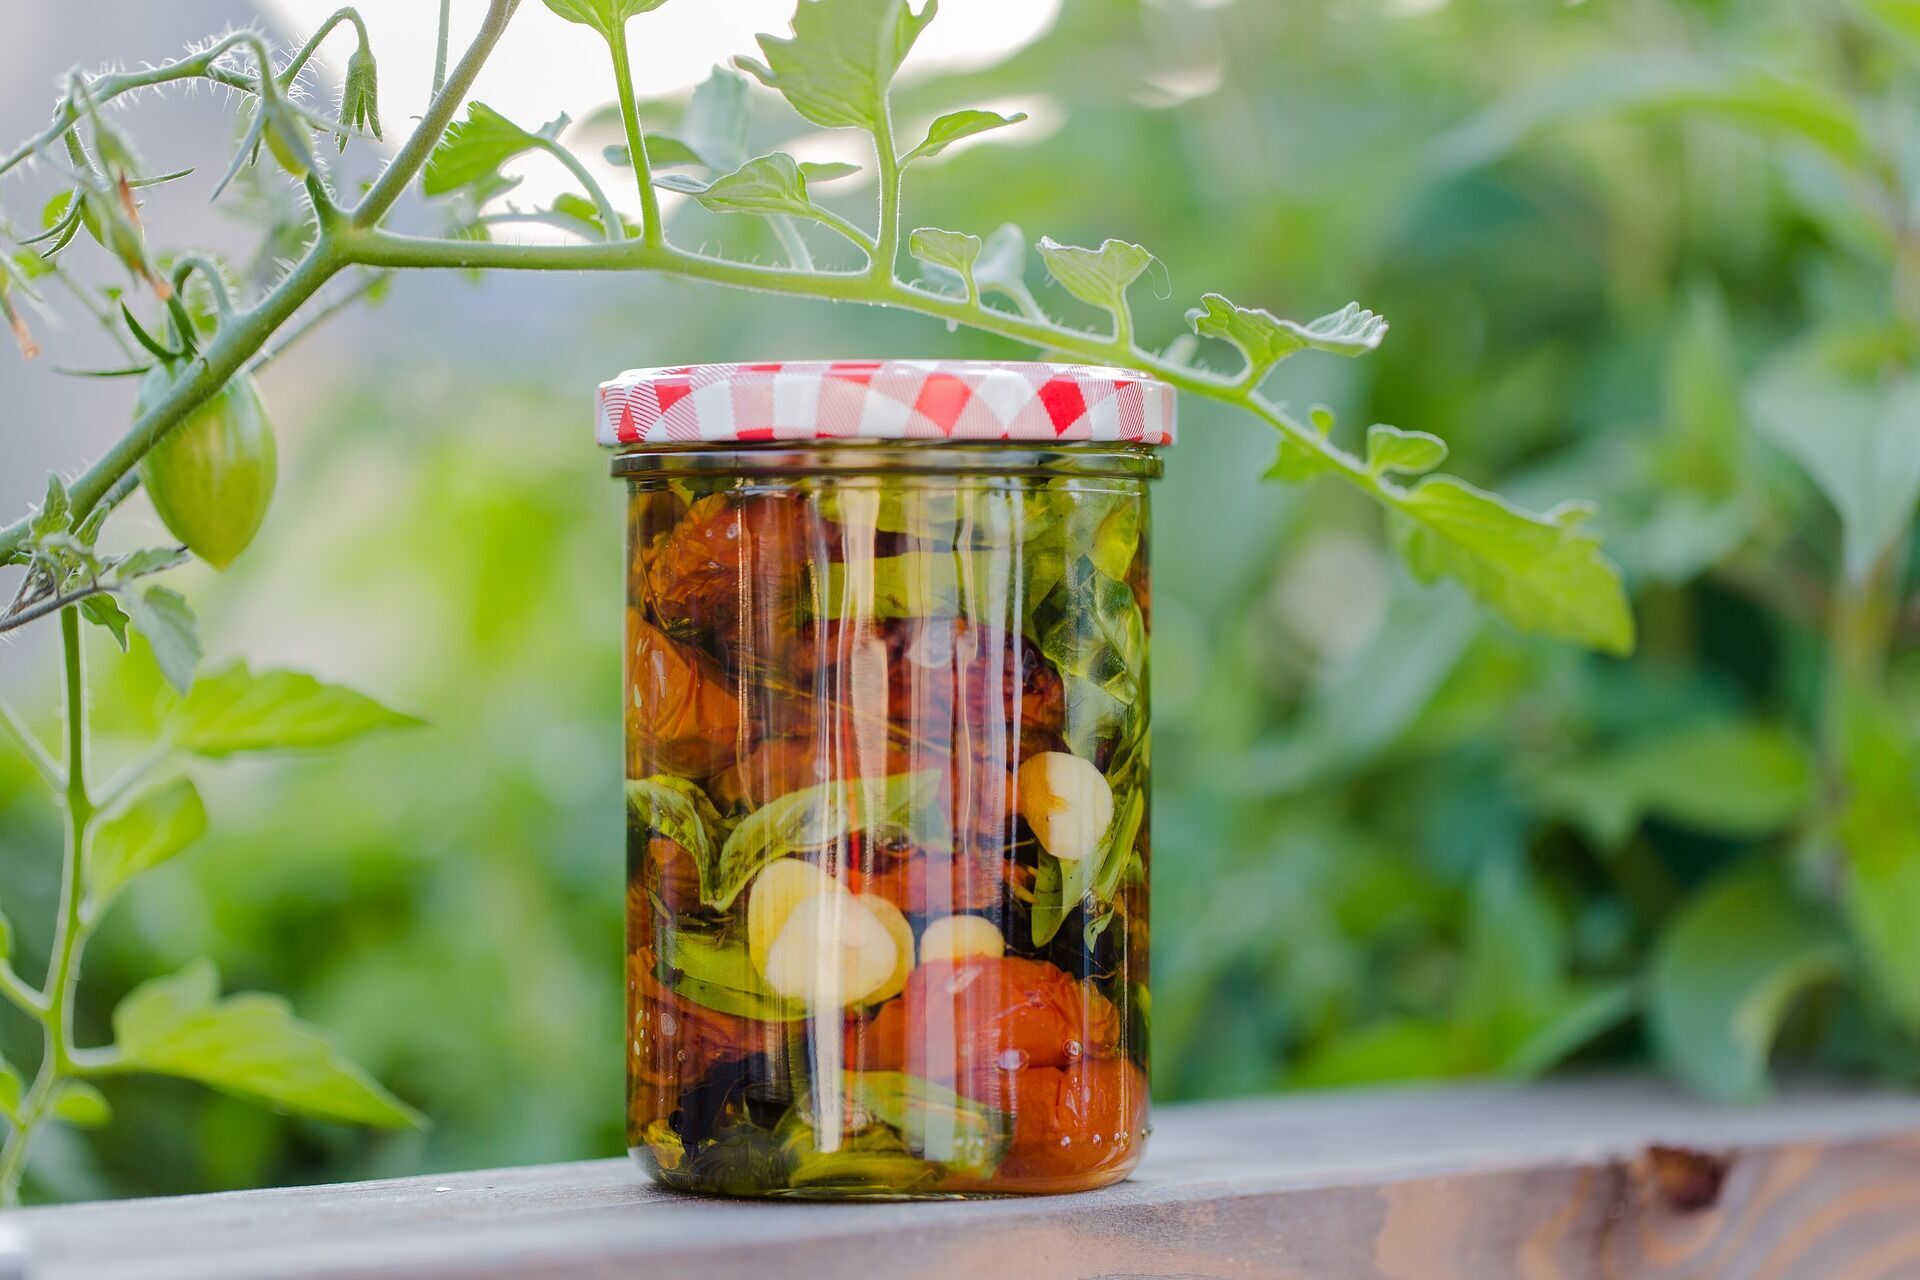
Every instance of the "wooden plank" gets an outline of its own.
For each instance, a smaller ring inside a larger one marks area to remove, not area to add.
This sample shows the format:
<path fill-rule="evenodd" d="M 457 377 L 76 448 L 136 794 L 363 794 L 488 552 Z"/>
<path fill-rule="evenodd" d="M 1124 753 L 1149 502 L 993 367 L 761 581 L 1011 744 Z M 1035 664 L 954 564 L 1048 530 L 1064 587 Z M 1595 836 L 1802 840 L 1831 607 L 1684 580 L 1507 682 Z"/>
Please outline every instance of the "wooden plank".
<path fill-rule="evenodd" d="M 1804 1086 L 1762 1110 L 1720 1111 L 1651 1083 L 1611 1080 L 1510 1088 L 1484 1086 L 1361 1092 L 1163 1108 L 1141 1172 L 1124 1185 L 1084 1196 L 949 1203 L 848 1205 L 724 1202 L 657 1191 L 620 1159 L 337 1186 L 24 1210 L 2 1221 L 26 1240 L 33 1280 L 400 1280 L 692 1276 L 704 1280 L 1027 1277 L 1258 1277 L 1268 1280 L 1876 1280 L 1920 1276 L 1920 1098 Z"/>

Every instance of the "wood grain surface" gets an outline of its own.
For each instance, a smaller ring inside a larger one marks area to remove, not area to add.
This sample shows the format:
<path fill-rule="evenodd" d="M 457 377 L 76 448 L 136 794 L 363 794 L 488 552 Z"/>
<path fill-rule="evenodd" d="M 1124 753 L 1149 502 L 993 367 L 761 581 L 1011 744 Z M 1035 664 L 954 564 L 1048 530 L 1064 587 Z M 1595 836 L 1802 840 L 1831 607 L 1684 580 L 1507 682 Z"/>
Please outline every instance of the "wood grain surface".
<path fill-rule="evenodd" d="M 1885 1280 L 1920 1276 L 1920 1098 L 1802 1086 L 1762 1109 L 1721 1111 L 1649 1082 L 1604 1080 L 1509 1088 L 1487 1086 L 1359 1092 L 1162 1108 L 1142 1170 L 1124 1185 L 1083 1196 L 956 1203 L 845 1205 L 728 1202 L 680 1197 L 654 1189 L 625 1161 L 615 1160 L 347 1185 L 26 1210 L 0 1218 L 3 1280 L 246 1280 L 687 1277 L 699 1280 L 1016 1278 L 1251 1277 L 1296 1280 Z"/>

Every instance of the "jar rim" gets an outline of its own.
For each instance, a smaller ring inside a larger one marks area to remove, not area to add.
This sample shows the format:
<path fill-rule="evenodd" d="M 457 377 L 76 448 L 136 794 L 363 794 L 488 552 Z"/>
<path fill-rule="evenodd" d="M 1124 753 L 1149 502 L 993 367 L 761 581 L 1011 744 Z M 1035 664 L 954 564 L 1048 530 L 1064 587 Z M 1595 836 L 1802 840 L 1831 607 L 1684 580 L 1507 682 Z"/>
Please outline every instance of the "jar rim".
<path fill-rule="evenodd" d="M 1176 439 L 1175 391 L 1171 385 L 1139 370 L 1030 361 L 885 359 L 877 360 L 819 360 L 675 366 L 629 370 L 599 386 L 596 404 L 599 443 L 618 449 L 676 448 L 703 443 L 752 444 L 833 440 L 1049 444 L 1087 442 L 1164 446 Z"/>
<path fill-rule="evenodd" d="M 775 443 L 722 443 L 634 448 L 618 453 L 611 459 L 611 475 L 622 478 L 698 473 L 762 477 L 843 476 L 980 476 L 986 478 L 1105 478 L 1155 480 L 1163 474 L 1163 460 L 1151 448 L 1135 443 L 1063 443 L 1041 447 L 1025 441 L 954 441 L 842 439 Z"/>

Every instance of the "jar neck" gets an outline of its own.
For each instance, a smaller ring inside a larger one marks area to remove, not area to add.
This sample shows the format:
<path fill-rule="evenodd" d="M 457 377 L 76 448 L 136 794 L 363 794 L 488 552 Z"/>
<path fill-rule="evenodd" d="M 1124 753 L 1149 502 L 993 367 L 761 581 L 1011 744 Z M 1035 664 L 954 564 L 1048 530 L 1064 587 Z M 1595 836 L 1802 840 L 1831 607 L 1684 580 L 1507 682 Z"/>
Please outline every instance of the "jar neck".
<path fill-rule="evenodd" d="M 860 440 L 793 443 L 654 446 L 618 454 L 610 463 L 616 477 L 669 474 L 715 474 L 778 476 L 869 474 L 962 476 L 1093 477 L 1150 480 L 1160 478 L 1164 467 L 1153 447 L 1115 443 L 1038 445 L 1022 442 L 953 442 Z"/>

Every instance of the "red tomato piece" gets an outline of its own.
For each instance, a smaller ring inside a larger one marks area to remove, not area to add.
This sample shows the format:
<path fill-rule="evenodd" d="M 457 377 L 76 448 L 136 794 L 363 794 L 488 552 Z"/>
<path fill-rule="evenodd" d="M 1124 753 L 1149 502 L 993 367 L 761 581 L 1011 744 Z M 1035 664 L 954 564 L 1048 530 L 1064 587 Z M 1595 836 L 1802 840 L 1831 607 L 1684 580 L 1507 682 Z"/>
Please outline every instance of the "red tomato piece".
<path fill-rule="evenodd" d="M 1047 962 L 1005 955 L 927 964 L 915 969 L 900 997 L 887 1003 L 871 1021 L 849 1026 L 847 1058 L 866 1070 L 895 1070 L 951 1084 L 964 1093 L 977 1081 L 1034 1066 L 1062 1068 L 1085 1059 L 1114 1055 L 1119 1041 L 1120 1019 L 1112 1003 L 1089 982 L 1078 981 Z"/>

